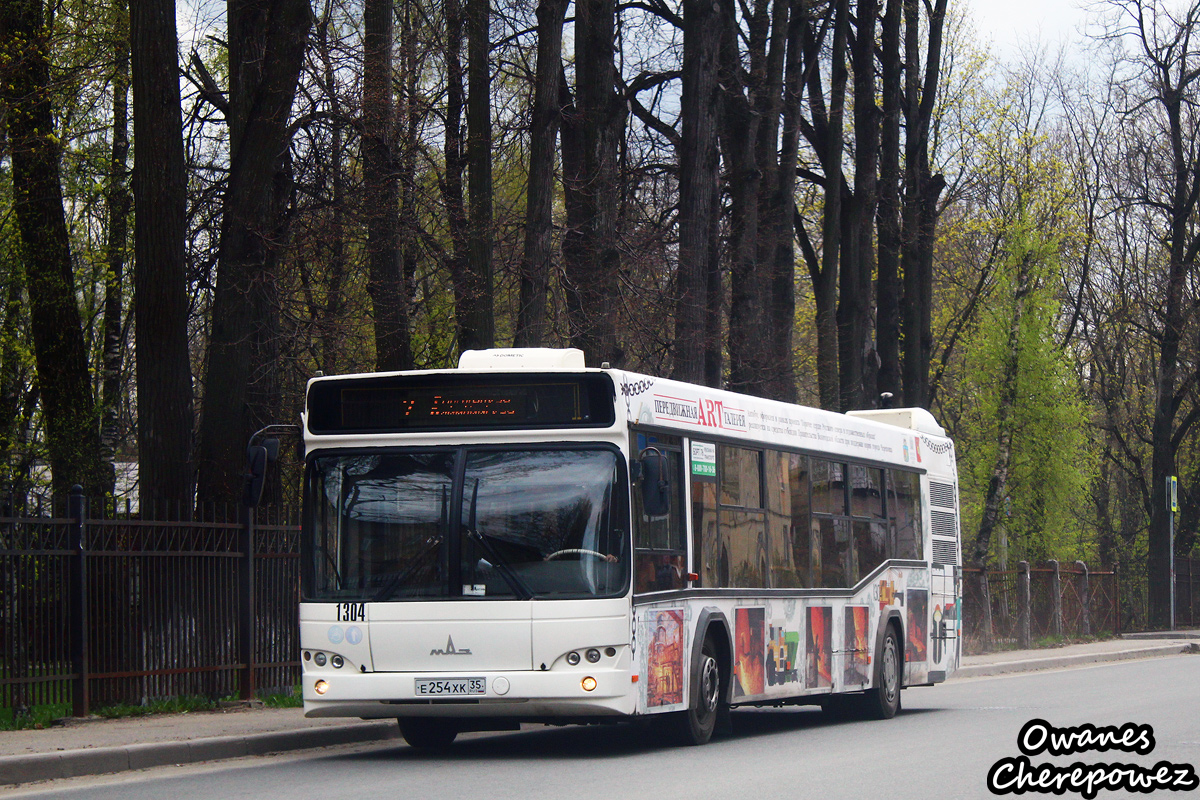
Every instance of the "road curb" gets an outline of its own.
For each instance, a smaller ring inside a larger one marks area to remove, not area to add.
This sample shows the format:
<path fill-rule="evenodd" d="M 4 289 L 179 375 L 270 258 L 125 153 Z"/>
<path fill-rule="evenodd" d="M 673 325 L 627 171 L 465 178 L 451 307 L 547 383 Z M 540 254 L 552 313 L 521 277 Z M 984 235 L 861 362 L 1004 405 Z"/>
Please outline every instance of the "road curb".
<path fill-rule="evenodd" d="M 399 728 L 392 720 L 287 731 L 205 738 L 186 741 L 171 741 L 73 750 L 49 753 L 0 757 L 0 786 L 5 786 L 89 775 L 106 774 L 166 765 L 226 759 L 288 751 L 393 739 L 399 737 Z"/>
<path fill-rule="evenodd" d="M 1093 663 L 1099 663 L 1162 656 L 1175 655 L 1193 651 L 1195 645 L 1191 643 L 1182 644 L 1177 642 L 1169 645 L 1144 646 L 1109 652 L 1053 656 L 1017 661 L 962 666 L 954 672 L 953 678 L 987 677 L 999 675 L 1069 667 Z"/>

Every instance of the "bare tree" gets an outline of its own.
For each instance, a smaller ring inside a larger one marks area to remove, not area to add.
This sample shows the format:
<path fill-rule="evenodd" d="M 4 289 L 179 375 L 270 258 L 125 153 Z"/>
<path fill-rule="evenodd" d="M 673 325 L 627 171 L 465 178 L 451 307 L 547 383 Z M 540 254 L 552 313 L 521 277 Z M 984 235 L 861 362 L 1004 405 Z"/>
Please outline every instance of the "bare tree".
<path fill-rule="evenodd" d="M 231 0 L 228 6 L 230 83 L 229 88 L 230 172 L 223 200 L 218 260 L 198 452 L 198 496 L 201 501 L 232 500 L 239 496 L 245 444 L 255 425 L 264 424 L 262 404 L 278 396 L 274 352 L 279 309 L 274 270 L 286 229 L 280 194 L 287 190 L 285 161 L 289 134 L 288 121 L 303 60 L 312 16 L 307 0 Z"/>
<path fill-rule="evenodd" d="M 525 239 L 514 344 L 519 347 L 542 346 L 548 342 L 547 305 L 549 301 L 549 280 L 554 259 L 553 238 L 553 218 L 555 158 L 560 116 L 559 99 L 563 29 L 568 0 L 541 0 L 537 7 L 537 60 L 531 121 Z"/>
<path fill-rule="evenodd" d="M 1193 358 L 1183 359 L 1188 335 L 1193 336 L 1197 302 L 1190 284 L 1195 280 L 1200 238 L 1196 222 L 1200 204 L 1200 164 L 1195 156 L 1200 146 L 1200 119 L 1194 101 L 1200 80 L 1200 69 L 1194 38 L 1200 30 L 1200 4 L 1192 3 L 1178 17 L 1153 0 L 1113 0 L 1112 5 L 1123 11 L 1117 36 L 1128 36 L 1135 50 L 1129 57 L 1135 70 L 1120 103 L 1122 128 L 1126 133 L 1124 201 L 1145 209 L 1162 232 L 1160 269 L 1154 277 L 1154 322 L 1148 329 L 1155 353 L 1153 414 L 1149 432 L 1151 460 L 1147 486 L 1142 493 L 1150 521 L 1148 551 L 1149 625 L 1162 628 L 1168 621 L 1170 605 L 1170 543 L 1164 488 L 1168 476 L 1176 474 L 1178 450 L 1200 416 L 1193 390 L 1200 377 Z"/>
<path fill-rule="evenodd" d="M 564 130 L 563 153 L 568 212 L 568 230 L 564 235 L 563 251 L 566 304 L 571 345 L 583 350 L 590 365 L 607 362 L 619 367 L 626 355 L 618 337 L 616 312 L 620 305 L 618 280 L 621 267 L 618 218 L 621 205 L 618 190 L 618 147 L 625 120 L 624 105 L 618 101 L 614 55 L 616 9 L 613 0 L 576 0 L 576 119 Z"/>
<path fill-rule="evenodd" d="M 55 134 L 54 105 L 55 92 L 50 73 L 50 20 L 42 0 L 11 0 L 0 17 L 0 98 L 7 107 L 5 117 L 12 168 L 13 209 L 21 239 L 30 309 L 30 322 L 55 496 L 65 498 L 72 483 L 81 483 L 87 491 L 98 494 L 112 490 L 113 471 L 103 458 L 97 405 L 93 394 L 73 271 L 60 171 L 61 143 Z"/>
<path fill-rule="evenodd" d="M 400 260 L 399 217 L 399 188 L 394 138 L 396 134 L 395 107 L 393 100 L 393 51 L 394 3 L 390 0 L 365 0 L 363 7 L 364 20 L 362 136 L 364 213 L 367 225 L 367 243 L 370 278 L 369 288 L 375 310 L 376 365 L 381 371 L 412 368 L 407 301 Z"/>
<path fill-rule="evenodd" d="M 131 8 L 133 102 L 136 160 L 133 184 L 135 211 L 135 279 L 136 355 L 138 392 L 139 494 L 145 504 L 160 500 L 191 504 L 194 476 L 192 466 L 193 394 L 188 342 L 188 302 L 186 294 L 185 221 L 186 189 L 174 0 L 133 0 Z"/>
<path fill-rule="evenodd" d="M 679 262 L 676 275 L 674 356 L 672 378 L 703 384 L 713 371 L 706 368 L 710 352 L 705 343 L 711 338 L 710 322 L 709 273 L 719 243 L 716 238 L 720 183 L 717 132 L 720 98 L 717 78 L 720 37 L 717 4 L 711 0 L 686 0 L 683 5 L 684 37 L 682 67 L 681 133 L 679 149 Z"/>

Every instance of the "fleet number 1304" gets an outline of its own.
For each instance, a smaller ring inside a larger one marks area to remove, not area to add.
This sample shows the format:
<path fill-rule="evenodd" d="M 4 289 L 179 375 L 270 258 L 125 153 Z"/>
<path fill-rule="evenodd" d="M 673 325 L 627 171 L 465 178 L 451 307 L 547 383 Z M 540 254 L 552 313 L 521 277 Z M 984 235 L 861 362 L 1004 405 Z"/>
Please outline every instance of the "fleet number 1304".
<path fill-rule="evenodd" d="M 366 617 L 365 608 L 365 603 L 360 603 L 346 602 L 337 604 L 337 620 L 347 622 L 356 622 L 365 621 Z"/>

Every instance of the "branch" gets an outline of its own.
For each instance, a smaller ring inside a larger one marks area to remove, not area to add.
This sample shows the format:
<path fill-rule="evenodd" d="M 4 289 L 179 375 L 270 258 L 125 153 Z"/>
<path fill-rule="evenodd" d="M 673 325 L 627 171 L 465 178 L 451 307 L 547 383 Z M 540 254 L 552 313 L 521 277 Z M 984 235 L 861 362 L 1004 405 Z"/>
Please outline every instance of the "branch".
<path fill-rule="evenodd" d="M 638 101 L 636 95 L 631 92 L 626 98 L 632 113 L 649 128 L 659 133 L 670 142 L 673 147 L 678 148 L 682 145 L 681 135 L 672 127 L 656 117 Z"/>
<path fill-rule="evenodd" d="M 640 2 L 636 0 L 632 2 L 624 3 L 620 5 L 620 10 L 631 9 L 639 9 L 645 11 L 650 14 L 657 16 L 680 29 L 684 29 L 684 23 L 683 18 L 670 10 L 662 0 L 647 0 L 647 2 Z"/>
<path fill-rule="evenodd" d="M 185 70 L 184 74 L 195 87 L 202 98 L 228 118 L 229 108 L 228 101 L 200 58 L 196 50 L 192 50 L 189 62 L 192 67 L 197 73 L 197 77 L 193 77 L 191 73 Z"/>

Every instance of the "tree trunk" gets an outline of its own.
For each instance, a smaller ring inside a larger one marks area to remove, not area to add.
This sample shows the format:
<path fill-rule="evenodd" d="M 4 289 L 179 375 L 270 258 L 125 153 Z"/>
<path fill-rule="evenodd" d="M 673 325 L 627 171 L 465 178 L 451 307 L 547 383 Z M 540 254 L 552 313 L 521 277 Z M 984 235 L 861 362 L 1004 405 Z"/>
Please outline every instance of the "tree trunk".
<path fill-rule="evenodd" d="M 854 72 L 854 151 L 855 171 L 853 201 L 847 207 L 847 250 L 842 261 L 841 293 L 839 300 L 839 371 L 842 411 L 875 405 L 874 391 L 868 391 L 868 351 L 873 306 L 872 279 L 875 272 L 874 219 L 876 206 L 879 135 L 878 111 L 875 102 L 875 21 L 878 6 L 875 0 L 861 0 L 857 5 L 857 29 L 851 56 Z"/>
<path fill-rule="evenodd" d="M 49 58 L 49 26 L 41 0 L 11 0 L 0 15 L 0 98 L 5 104 L 13 183 L 13 210 L 21 240 L 29 300 L 33 346 L 46 426 L 47 448 L 55 496 L 65 501 L 71 484 L 81 483 L 90 494 L 112 491 L 112 467 L 103 460 L 96 403 L 93 395 L 81 320 L 77 304 L 60 176 L 60 147 L 54 126 Z"/>
<path fill-rule="evenodd" d="M 135 210 L 135 297 L 136 363 L 138 390 L 139 495 L 148 508 L 155 500 L 190 504 L 193 494 L 192 446 L 194 418 L 192 378 L 189 355 L 185 244 L 186 234 L 186 181 L 178 74 L 175 0 L 133 0 L 131 10 L 133 99 L 136 164 L 133 179 Z"/>
<path fill-rule="evenodd" d="M 754 394 L 764 394 L 761 353 L 765 346 L 762 327 L 765 311 L 763 303 L 765 292 L 757 257 L 757 244 L 759 229 L 759 193 L 761 175 L 755 154 L 760 118 L 754 113 L 753 96 L 755 82 L 763 76 L 752 72 L 743 79 L 736 4 L 733 0 L 720 0 L 721 32 L 719 82 L 722 90 L 720 142 L 727 175 L 729 202 L 729 220 L 728 259 L 730 267 L 729 370 L 729 389 Z M 760 54 L 766 45 L 766 4 L 760 0 L 755 7 L 750 40 L 751 62 L 764 57 Z"/>
<path fill-rule="evenodd" d="M 414 294 L 421 227 L 417 205 L 417 176 L 416 165 L 419 146 L 418 133 L 425 116 L 425 108 L 419 92 L 420 66 L 413 28 L 413 17 L 418 13 L 410 2 L 402 6 L 400 55 L 404 92 L 401 102 L 400 118 L 405 132 L 399 155 L 399 176 L 401 188 L 400 218 L 401 222 L 401 265 L 406 304 L 411 307 Z"/>
<path fill-rule="evenodd" d="M 940 67 L 942 32 L 947 0 L 938 0 L 929 17 L 924 77 L 920 73 L 920 4 L 915 0 L 905 0 L 906 150 L 904 207 L 902 213 L 902 264 L 904 295 L 902 329 L 904 346 L 903 373 L 905 405 L 926 407 L 930 401 L 929 369 L 932 350 L 932 250 L 936 228 L 936 206 L 945 181 L 941 175 L 931 175 L 929 160 L 929 136 Z"/>
<path fill-rule="evenodd" d="M 777 13 L 773 23 L 772 50 L 778 53 L 769 60 L 772 69 L 779 72 L 771 77 L 772 91 L 778 92 L 778 110 L 781 120 L 778 154 L 773 140 L 760 143 L 772 167 L 769 173 L 771 182 L 769 193 L 765 195 L 765 238 L 770 244 L 770 251 L 763 251 L 766 285 L 766 304 L 770 335 L 767 357 L 769 368 L 766 396 L 786 402 L 795 402 L 796 394 L 793 348 L 793 330 L 795 326 L 795 218 L 793 212 L 800 134 L 800 107 L 802 102 L 804 61 L 803 30 L 809 20 L 799 4 L 779 3 L 789 13 Z"/>
<path fill-rule="evenodd" d="M 346 302 L 344 287 L 347 272 L 346 199 L 347 159 L 345 110 L 336 91 L 336 67 L 329 34 L 333 16 L 331 5 L 328 1 L 314 32 L 314 48 L 321 65 L 324 85 L 330 88 L 330 109 L 334 118 L 331 124 L 329 158 L 326 168 L 332 173 L 327 180 L 331 187 L 328 216 L 327 246 L 328 254 L 323 298 L 313 291 L 307 294 L 311 314 L 320 320 L 317 368 L 326 374 L 338 374 L 343 358 L 344 324 L 343 315 Z M 302 261 L 302 280 L 306 274 Z"/>
<path fill-rule="evenodd" d="M 525 237 L 518 310 L 514 343 L 518 347 L 544 346 L 549 340 L 548 309 L 550 276 L 554 261 L 553 218 L 555 158 L 560 116 L 559 106 L 563 24 L 568 0 L 541 0 L 537 8 L 538 30 L 538 49 L 531 124 Z"/>
<path fill-rule="evenodd" d="M 902 67 L 900 49 L 901 8 L 903 0 L 888 0 L 883 20 L 880 52 L 882 83 L 882 116 L 880 126 L 880 146 L 877 219 L 878 259 L 876 301 L 877 324 L 876 345 L 879 357 L 877 388 L 880 393 L 890 393 L 899 401 L 901 392 L 900 333 L 901 286 L 900 281 L 900 143 L 901 79 Z"/>
<path fill-rule="evenodd" d="M 400 201 L 395 150 L 395 110 L 393 100 L 393 33 L 394 3 L 390 0 L 363 0 L 364 33 L 362 126 L 363 195 L 367 232 L 367 258 L 369 266 L 369 293 L 373 302 L 377 370 L 390 371 L 412 368 L 412 362 L 406 294 L 401 270 L 399 229 Z"/>
<path fill-rule="evenodd" d="M 571 233 L 577 238 L 569 248 L 564 244 L 564 275 L 571 344 L 584 352 L 589 365 L 596 366 L 606 361 L 617 367 L 625 361 L 616 328 L 619 291 L 620 258 L 618 220 L 620 212 L 617 167 L 617 149 L 624 126 L 624 107 L 616 96 L 614 53 L 615 3 L 611 0 L 576 0 L 576 96 L 579 163 L 573 174 L 565 168 L 567 144 L 564 139 L 564 171 L 571 179 L 567 188 L 577 212 L 574 222 L 580 227 Z"/>
<path fill-rule="evenodd" d="M 1151 484 L 1148 494 L 1150 521 L 1148 541 L 1147 574 L 1149 593 L 1148 624 L 1154 628 L 1165 628 L 1170 624 L 1171 596 L 1170 564 L 1171 552 L 1169 512 L 1163 499 L 1167 478 L 1176 474 L 1176 459 L 1183 432 L 1176 429 L 1176 418 L 1182 399 L 1178 394 L 1181 349 L 1185 327 L 1194 308 L 1194 301 L 1186 299 L 1186 286 L 1195 268 L 1196 256 L 1200 249 L 1200 236 L 1194 233 L 1195 210 L 1200 203 L 1200 178 L 1195 163 L 1194 148 L 1185 147 L 1183 99 L 1188 95 L 1188 87 L 1200 78 L 1200 73 L 1188 71 L 1186 57 L 1181 55 L 1176 85 L 1171 87 L 1171 68 L 1158 71 L 1164 80 L 1158 99 L 1166 115 L 1170 142 L 1170 189 L 1169 255 L 1162 313 L 1160 319 L 1158 364 L 1151 436 L 1152 459 Z"/>
<path fill-rule="evenodd" d="M 3 306 L 0 310 L 0 511 L 6 516 L 22 516 L 30 485 L 35 452 L 29 445 L 29 433 L 38 400 L 37 381 L 32 377 L 28 354 L 22 342 L 26 341 L 25 287 L 21 275 L 9 273 L 2 297 Z"/>
<path fill-rule="evenodd" d="M 463 335 L 459 342 L 462 349 L 484 349 L 493 347 L 495 338 L 492 251 L 492 196 L 490 74 L 490 0 L 468 0 L 467 13 L 468 64 L 467 134 L 468 189 L 469 215 L 467 233 L 467 259 L 468 307 L 460 312 L 460 319 L 464 320 Z"/>
<path fill-rule="evenodd" d="M 271 254 L 281 246 L 282 222 L 278 217 L 278 177 L 286 157 L 288 120 L 302 64 L 312 14 L 306 0 L 229 0 L 230 97 L 229 104 L 231 167 L 224 199 L 199 448 L 198 495 L 200 501 L 234 501 L 240 494 L 246 442 L 256 423 L 250 388 L 252 374 L 260 368 L 271 372 L 276 365 L 255 361 L 258 354 L 270 351 L 271 328 L 278 314 Z"/>
<path fill-rule="evenodd" d="M 1015 287 L 1013 311 L 1008 333 L 1005 358 L 1001 374 L 997 377 L 1001 384 L 996 418 L 997 434 L 997 450 L 984 499 L 984 506 L 971 557 L 971 565 L 983 571 L 989 567 L 991 539 L 1000 522 L 1000 517 L 1007 490 L 1007 482 L 1012 456 L 1012 441 L 1014 433 L 1013 413 L 1018 396 L 1020 366 L 1021 333 L 1025 304 L 1033 288 L 1032 255 L 1028 252 L 1019 254 Z"/>
<path fill-rule="evenodd" d="M 714 0 L 685 0 L 683 7 L 684 23 L 681 117 L 682 136 L 679 151 L 679 261 L 676 274 L 675 306 L 675 338 L 672 378 L 697 384 L 706 382 L 706 348 L 710 260 L 717 243 L 714 237 L 719 187 L 719 163 L 716 131 L 720 96 L 717 80 L 717 64 L 719 52 L 719 18 Z"/>
<path fill-rule="evenodd" d="M 464 196 L 465 146 L 463 139 L 462 116 L 465 105 L 462 53 L 464 14 L 461 0 L 447 0 L 444 6 L 446 25 L 445 58 L 447 81 L 446 127 L 444 141 L 445 179 L 442 187 L 451 242 L 447 265 L 453 285 L 457 334 L 460 352 L 470 348 L 466 343 L 474 340 L 475 334 L 470 328 L 469 308 L 473 289 L 469 279 L 469 260 L 467 238 L 467 214 Z"/>
<path fill-rule="evenodd" d="M 112 82 L 112 140 L 108 189 L 106 193 L 108 215 L 105 248 L 106 272 L 103 326 L 102 407 L 101 430 L 102 445 L 106 459 L 113 460 L 118 437 L 118 415 L 122 391 L 121 370 L 123 351 L 124 284 L 128 233 L 128 221 L 131 202 L 128 168 L 129 134 L 128 108 L 130 81 L 130 64 L 128 10 L 122 3 L 113 11 L 117 19 L 114 44 L 115 66 Z"/>
<path fill-rule="evenodd" d="M 842 177 L 841 166 L 844 143 L 843 129 L 845 89 L 848 76 L 845 61 L 849 21 L 848 0 L 835 0 L 831 90 L 827 129 L 821 157 L 825 175 L 825 200 L 821 260 L 822 282 L 817 296 L 818 378 L 821 406 L 828 410 L 841 410 L 841 399 L 839 332 L 837 327 L 836 298 L 840 269 L 839 248 L 842 232 Z"/>

